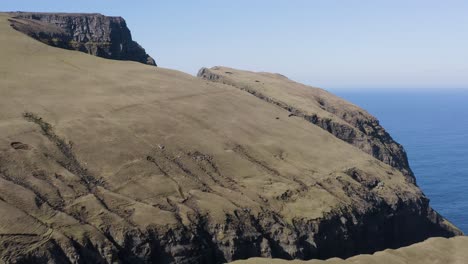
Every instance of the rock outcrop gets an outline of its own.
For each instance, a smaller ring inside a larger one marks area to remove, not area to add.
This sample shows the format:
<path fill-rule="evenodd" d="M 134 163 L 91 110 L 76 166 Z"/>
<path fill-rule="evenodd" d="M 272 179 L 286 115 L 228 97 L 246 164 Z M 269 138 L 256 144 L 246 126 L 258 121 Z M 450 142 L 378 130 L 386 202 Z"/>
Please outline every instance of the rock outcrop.
<path fill-rule="evenodd" d="M 293 81 L 280 74 L 258 73 L 244 71 L 223 67 L 214 67 L 210 69 L 206 68 L 199 69 L 198 77 L 215 82 L 231 85 L 255 96 L 260 99 L 286 110 L 290 116 L 300 117 L 313 124 L 318 126 L 332 134 L 336 137 L 357 147 L 367 153 L 401 171 L 407 176 L 409 181 L 415 183 L 414 175 L 409 166 L 407 155 L 403 147 L 392 139 L 392 138 L 379 123 L 377 119 L 364 110 L 321 89 L 304 85 Z"/>
<path fill-rule="evenodd" d="M 49 47 L 11 28 L 8 15 L 0 14 L 0 172 L 0 259 L 7 263 L 221 263 L 253 257 L 271 257 L 289 259 L 344 257 L 412 244 L 433 236 L 451 237 L 462 233 L 433 210 L 421 190 L 400 170 L 377 159 L 303 118 L 287 117 L 292 113 L 230 85 L 208 81 L 180 72 L 132 63 L 104 60 L 77 52 Z M 325 107 L 344 111 L 341 101 L 330 95 Z M 62 34 L 58 28 L 54 34 Z"/>
<path fill-rule="evenodd" d="M 13 28 L 49 45 L 67 49 L 77 50 L 97 56 L 109 59 L 135 61 L 150 65 L 156 66 L 154 59 L 148 55 L 145 51 L 138 43 L 134 41 L 124 19 L 120 17 L 110 17 L 99 14 L 79 14 L 37 13 L 32 13 L 19 12 L 10 14 L 14 17 L 10 20 Z"/>

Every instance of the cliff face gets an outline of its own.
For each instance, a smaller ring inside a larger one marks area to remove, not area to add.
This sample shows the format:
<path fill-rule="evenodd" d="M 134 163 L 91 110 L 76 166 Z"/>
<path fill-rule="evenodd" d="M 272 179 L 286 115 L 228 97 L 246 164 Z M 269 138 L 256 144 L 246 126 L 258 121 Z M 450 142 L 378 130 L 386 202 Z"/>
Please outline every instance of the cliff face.
<path fill-rule="evenodd" d="M 252 257 L 296 258 L 300 259 L 342 257 L 410 244 L 434 236 L 454 236 L 462 233 L 435 212 L 419 188 L 402 171 L 375 158 L 320 127 L 267 100 L 262 100 L 234 86 L 205 80 L 172 70 L 100 59 L 80 53 L 49 47 L 12 29 L 9 25 L 7 15 L 0 14 L 0 94 L 0 246 L 0 257 L 3 262 L 32 263 L 219 263 Z M 329 94 L 320 105 L 344 116 L 366 112 Z M 339 126 L 355 129 L 350 123 L 317 106 L 323 111 L 317 117 L 330 119 Z M 254 83 L 271 80 L 272 74 L 255 74 Z M 232 70 L 232 81 L 244 80 L 240 72 Z M 313 96 L 303 95 L 294 99 L 315 100 Z M 62 34 L 61 28 L 54 28 L 54 34 Z M 291 94 L 297 93 L 296 89 L 285 89 Z M 278 76 L 278 82 L 284 83 L 285 78 Z"/>
<path fill-rule="evenodd" d="M 323 90 L 294 82 L 279 74 L 257 73 L 232 69 L 224 67 L 214 67 L 210 69 L 206 68 L 199 69 L 198 77 L 211 81 L 230 85 L 253 95 L 260 99 L 283 109 L 289 113 L 290 117 L 299 117 L 311 123 L 320 127 L 340 139 L 357 147 L 363 151 L 399 170 L 405 175 L 411 183 L 415 183 L 415 179 L 409 165 L 406 153 L 403 147 L 392 139 L 392 138 L 379 123 L 377 119 L 362 109 Z"/>
<path fill-rule="evenodd" d="M 11 14 L 15 19 L 11 19 L 12 27 L 32 37 L 50 45 L 62 48 L 77 50 L 91 54 L 96 56 L 110 59 L 135 61 L 156 66 L 154 59 L 150 57 L 140 45 L 134 41 L 124 19 L 120 17 L 109 17 L 98 14 L 66 14 L 44 13 L 27 13 L 20 12 Z"/>

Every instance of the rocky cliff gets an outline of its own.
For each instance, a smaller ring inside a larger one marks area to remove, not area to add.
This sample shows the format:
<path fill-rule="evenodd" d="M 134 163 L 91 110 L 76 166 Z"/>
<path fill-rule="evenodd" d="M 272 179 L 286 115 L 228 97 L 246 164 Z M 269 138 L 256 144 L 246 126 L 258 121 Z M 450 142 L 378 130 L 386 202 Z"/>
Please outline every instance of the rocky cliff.
<path fill-rule="evenodd" d="M 428 199 L 400 168 L 383 162 L 308 120 L 267 100 L 261 100 L 235 86 L 209 81 L 176 71 L 132 63 L 104 60 L 77 52 L 47 46 L 11 28 L 8 15 L 0 14 L 0 148 L 0 259 L 7 263 L 220 263 L 252 257 L 271 257 L 289 259 L 344 257 L 412 244 L 433 236 L 453 237 L 462 233 L 431 208 Z M 329 93 L 321 106 L 346 116 L 365 111 L 342 101 Z M 328 118 L 353 130 L 351 123 L 324 109 L 319 118 Z M 271 78 L 272 74 L 255 74 L 254 84 Z M 242 74 L 232 71 L 232 81 L 243 80 Z M 314 101 L 315 96 L 303 95 L 304 100 Z M 296 90 L 285 87 L 286 92 L 294 94 Z M 364 139 L 374 140 L 369 134 Z M 54 34 L 63 34 L 57 28 Z"/>
<path fill-rule="evenodd" d="M 36 13 L 17 12 L 11 14 L 13 18 L 10 20 L 13 28 L 47 44 L 61 48 L 77 50 L 91 54 L 96 56 L 110 59 L 135 61 L 156 66 L 154 59 L 150 57 L 140 45 L 134 41 L 124 19 L 120 17 L 109 17 L 98 14 L 78 14 Z"/>

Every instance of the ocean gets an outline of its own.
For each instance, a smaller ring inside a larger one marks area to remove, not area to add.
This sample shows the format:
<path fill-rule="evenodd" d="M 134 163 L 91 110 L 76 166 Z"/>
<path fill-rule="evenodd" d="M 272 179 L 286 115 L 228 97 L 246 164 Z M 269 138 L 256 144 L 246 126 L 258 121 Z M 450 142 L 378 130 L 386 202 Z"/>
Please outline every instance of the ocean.
<path fill-rule="evenodd" d="M 429 199 L 433 208 L 461 229 L 464 233 L 468 235 L 468 91 L 457 90 L 419 91 L 342 91 L 331 91 L 345 99 L 365 109 L 380 120 L 381 125 L 387 130 L 396 141 L 403 145 L 408 155 L 410 165 L 416 176 L 417 183 Z"/>

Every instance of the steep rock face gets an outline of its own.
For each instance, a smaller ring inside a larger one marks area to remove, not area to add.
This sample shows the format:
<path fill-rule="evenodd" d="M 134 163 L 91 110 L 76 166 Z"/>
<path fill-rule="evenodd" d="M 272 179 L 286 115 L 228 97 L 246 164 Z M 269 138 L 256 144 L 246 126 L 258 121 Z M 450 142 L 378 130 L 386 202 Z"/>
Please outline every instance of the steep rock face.
<path fill-rule="evenodd" d="M 135 61 L 156 66 L 154 59 L 150 57 L 138 43 L 132 40 L 131 34 L 124 19 L 120 17 L 109 17 L 98 14 L 67 14 L 45 13 L 27 13 L 20 12 L 10 14 L 15 18 L 11 20 L 12 27 L 22 32 L 47 44 L 63 48 L 77 50 L 101 57 L 110 59 Z"/>
<path fill-rule="evenodd" d="M 0 259 L 5 262 L 32 263 L 219 263 L 252 257 L 271 257 L 307 259 L 314 258 L 343 257 L 411 244 L 433 236 L 454 236 L 462 233 L 432 210 L 422 192 L 399 171 L 301 118 L 288 117 L 288 112 L 232 86 L 211 82 L 176 71 L 136 64 L 106 60 L 44 45 L 11 28 L 7 16 L 0 14 L 0 135 Z"/>
<path fill-rule="evenodd" d="M 280 74 L 257 73 L 237 70 L 225 67 L 214 67 L 210 69 L 206 68 L 199 69 L 198 77 L 211 81 L 231 85 L 249 93 L 265 101 L 278 106 L 289 112 L 291 116 L 300 117 L 324 129 L 338 138 L 351 144 L 382 161 L 398 169 L 408 176 L 408 181 L 415 182 L 413 173 L 410 169 L 406 153 L 402 146 L 396 142 L 392 138 L 379 123 L 377 119 L 364 110 L 329 93 L 324 90 L 297 83 Z"/>

